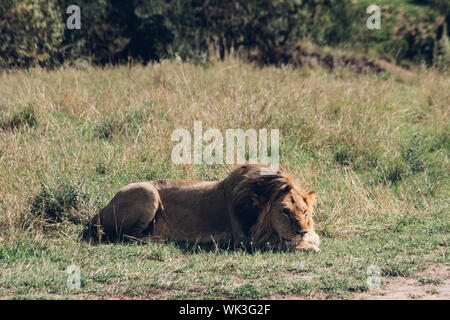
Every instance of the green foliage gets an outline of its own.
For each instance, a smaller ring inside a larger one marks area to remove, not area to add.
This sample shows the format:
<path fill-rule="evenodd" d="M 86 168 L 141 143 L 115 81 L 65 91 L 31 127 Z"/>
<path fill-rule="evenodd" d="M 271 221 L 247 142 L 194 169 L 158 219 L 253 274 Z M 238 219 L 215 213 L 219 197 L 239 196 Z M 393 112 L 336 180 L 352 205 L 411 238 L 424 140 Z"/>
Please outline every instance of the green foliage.
<path fill-rule="evenodd" d="M 54 223 L 66 221 L 78 222 L 82 221 L 81 215 L 77 212 L 82 208 L 83 204 L 87 203 L 89 198 L 87 194 L 80 185 L 78 185 L 63 181 L 51 186 L 43 182 L 41 184 L 41 191 L 32 197 L 30 205 L 30 212 L 34 217 L 42 219 L 46 222 Z"/>
<path fill-rule="evenodd" d="M 263 297 L 267 295 L 262 288 L 258 286 L 251 282 L 249 282 L 234 288 L 230 295 L 230 296 L 234 298 L 247 299 L 258 299 Z"/>
<path fill-rule="evenodd" d="M 139 0 L 129 1 L 122 1 L 118 0 L 108 1 L 103 0 L 97 1 L 81 0 L 76 3 L 81 8 L 82 25 L 80 30 L 65 30 L 62 46 L 64 57 L 70 60 L 80 58 L 91 59 L 95 62 L 102 63 L 114 62 L 126 60 L 130 57 L 145 62 L 158 59 L 165 54 L 167 45 L 172 39 L 172 34 L 165 24 L 165 20 L 155 9 L 161 1 L 143 1 Z M 68 0 L 58 0 L 59 5 L 63 10 L 73 3 Z M 67 14 L 63 14 L 63 20 L 67 19 Z"/>
<path fill-rule="evenodd" d="M 241 52 L 244 56 L 248 56 L 262 63 L 275 63 L 286 62 L 288 50 L 301 39 L 307 37 L 321 44 L 327 43 L 334 44 L 349 40 L 348 34 L 352 34 L 354 28 L 353 22 L 356 12 L 351 2 L 337 1 L 311 0 L 306 1 L 288 0 L 267 0 L 235 1 L 231 2 L 215 0 L 208 2 L 206 6 L 202 1 L 193 0 L 189 1 L 172 1 L 173 6 L 166 8 L 165 15 L 169 21 L 175 37 L 172 47 L 173 51 L 185 59 L 190 59 L 204 52 L 209 54 L 213 48 L 222 59 L 232 52 Z"/>
<path fill-rule="evenodd" d="M 96 136 L 103 139 L 109 139 L 113 138 L 113 136 L 120 134 L 124 129 L 124 122 L 117 118 L 118 117 L 111 116 L 104 119 L 98 124 L 97 123 L 94 127 L 94 131 Z"/>
<path fill-rule="evenodd" d="M 308 20 L 303 22 L 304 26 L 307 31 L 304 36 L 307 36 L 319 44 L 328 44 L 333 45 L 341 43 L 345 43 L 351 41 L 352 35 L 356 33 L 359 27 L 354 23 L 361 15 L 358 6 L 349 1 L 345 1 L 333 0 L 329 1 L 317 0 L 306 1 L 309 14 Z"/>
<path fill-rule="evenodd" d="M 440 11 L 441 14 L 448 16 L 450 13 L 450 2 L 446 0 L 428 0 L 424 1 L 427 2 L 434 8 L 435 8 Z"/>
<path fill-rule="evenodd" d="M 377 54 L 388 58 L 392 58 L 399 63 L 405 59 L 418 63 L 425 63 L 431 67 L 433 60 L 434 40 L 442 25 L 442 16 L 446 15 L 436 7 L 424 1 L 381 1 L 376 4 L 380 6 L 381 12 L 381 29 L 375 30 L 370 30 L 366 28 L 359 28 L 353 38 L 356 48 L 362 48 L 366 51 L 376 52 Z M 373 1 L 367 0 L 358 1 L 359 7 L 358 11 L 365 12 L 367 6 L 373 4 Z M 365 20 L 369 16 L 365 14 L 357 17 L 356 25 L 365 26 Z"/>
<path fill-rule="evenodd" d="M 4 245 L 0 246 L 0 262 L 12 263 L 18 260 L 27 261 L 31 260 L 33 258 L 41 258 L 43 252 L 47 249 L 45 245 L 38 243 L 34 243 L 30 241 L 20 242 L 15 244 L 11 246 Z"/>
<path fill-rule="evenodd" d="M 106 167 L 104 163 L 105 162 L 98 162 L 95 167 L 95 170 L 98 174 L 103 175 L 106 173 Z"/>
<path fill-rule="evenodd" d="M 319 45 L 342 46 L 395 57 L 398 61 L 408 59 L 418 62 L 432 63 L 436 36 L 443 24 L 438 16 L 445 16 L 449 19 L 448 4 L 441 0 L 428 1 L 429 6 L 389 4 L 382 6 L 382 29 L 369 31 L 365 26 L 367 1 L 311 0 L 241 0 L 233 1 L 167 0 L 97 1 L 81 0 L 76 3 L 81 8 L 81 30 L 70 30 L 64 26 L 68 17 L 66 10 L 72 2 L 68 0 L 24 0 L 20 1 L 4 0 L 0 6 L 0 16 L 6 17 L 0 25 L 0 67 L 54 66 L 61 62 L 78 63 L 82 61 L 91 61 L 98 64 L 126 62 L 130 59 L 145 62 L 178 56 L 185 60 L 206 65 L 214 53 L 222 59 L 229 54 L 236 53 L 262 63 L 288 63 L 293 49 L 305 38 Z M 447 52 L 445 43 L 440 44 L 440 51 Z"/>
<path fill-rule="evenodd" d="M 440 278 L 428 277 L 430 278 L 419 278 L 418 280 L 420 284 L 425 285 L 438 285 L 443 283 L 443 280 Z"/>
<path fill-rule="evenodd" d="M 434 61 L 435 65 L 438 69 L 442 71 L 446 71 L 450 70 L 450 42 L 447 29 L 447 24 L 444 24 L 444 26 L 441 38 L 436 44 L 435 50 Z"/>
<path fill-rule="evenodd" d="M 366 283 L 352 279 L 344 278 L 340 278 L 330 275 L 322 277 L 321 282 L 319 288 L 324 291 L 329 292 L 344 290 L 350 292 L 363 292 L 368 290 Z"/>
<path fill-rule="evenodd" d="M 129 112 L 122 114 L 117 114 L 109 115 L 101 119 L 99 123 L 95 124 L 93 127 L 94 135 L 99 138 L 109 140 L 123 133 L 129 133 L 134 131 L 143 124 L 148 116 L 148 110 L 142 110 L 133 112 Z"/>
<path fill-rule="evenodd" d="M 31 104 L 19 111 L 13 114 L 9 117 L 3 112 L 0 113 L 0 129 L 7 130 L 16 130 L 24 126 L 28 127 L 32 127 L 36 125 L 38 121 L 36 111 L 34 106 Z"/>
<path fill-rule="evenodd" d="M 57 63 L 59 47 L 63 39 L 63 24 L 55 0 L 24 0 L 20 1 L 6 0 L 0 4 L 0 15 L 1 19 L 0 26 L 0 68 L 4 68 L 13 66 L 24 67 L 28 67 L 34 65 L 51 66 Z"/>

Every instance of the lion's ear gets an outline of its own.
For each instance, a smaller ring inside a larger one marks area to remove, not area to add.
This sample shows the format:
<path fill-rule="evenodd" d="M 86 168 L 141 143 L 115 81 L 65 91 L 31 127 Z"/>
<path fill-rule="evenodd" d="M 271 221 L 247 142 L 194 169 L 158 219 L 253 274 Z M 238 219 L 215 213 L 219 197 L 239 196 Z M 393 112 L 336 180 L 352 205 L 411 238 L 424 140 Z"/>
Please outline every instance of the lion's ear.
<path fill-rule="evenodd" d="M 316 192 L 312 191 L 307 194 L 303 195 L 304 200 L 306 203 L 308 207 L 310 207 L 314 205 L 316 198 L 315 193 Z"/>

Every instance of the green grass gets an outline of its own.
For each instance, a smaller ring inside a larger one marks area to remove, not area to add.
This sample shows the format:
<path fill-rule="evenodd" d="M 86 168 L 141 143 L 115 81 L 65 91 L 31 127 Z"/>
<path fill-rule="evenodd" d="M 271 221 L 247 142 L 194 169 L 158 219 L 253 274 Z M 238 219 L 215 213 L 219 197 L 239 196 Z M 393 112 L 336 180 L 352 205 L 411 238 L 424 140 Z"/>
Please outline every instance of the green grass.
<path fill-rule="evenodd" d="M 429 278 L 419 278 L 418 280 L 420 284 L 425 285 L 438 285 L 443 283 L 443 280 L 440 278 L 431 277 Z"/>
<path fill-rule="evenodd" d="M 331 297 L 350 298 L 352 293 L 367 292 L 367 267 L 376 264 L 381 270 L 383 276 L 408 276 L 422 270 L 430 263 L 449 263 L 445 258 L 424 255 L 445 244 L 446 239 L 444 235 L 427 231 L 437 224 L 448 229 L 448 221 L 429 218 L 421 227 L 411 224 L 400 233 L 394 230 L 366 232 L 358 237 L 336 239 L 323 237 L 322 254 L 255 252 L 219 250 L 215 251 L 202 248 L 192 251 L 175 244 L 108 244 L 91 246 L 61 234 L 57 237 L 1 244 L 0 249 L 0 259 L 2 266 L 0 285 L 2 297 L 21 297 L 25 295 L 31 297 L 81 297 L 164 298 L 230 298 L 265 298 L 273 296 L 296 295 L 315 297 L 323 295 Z M 66 286 L 68 275 L 65 271 L 71 264 L 81 267 L 81 289 L 71 291 Z"/>
<path fill-rule="evenodd" d="M 3 74 L 0 86 L 0 298 L 60 298 L 255 299 L 299 296 L 314 298 L 350 298 L 355 294 L 368 292 L 368 267 L 375 265 L 380 269 L 381 277 L 415 277 L 430 264 L 447 265 L 450 228 L 449 200 L 450 190 L 448 154 L 450 148 L 449 105 L 450 79 L 428 69 L 401 79 L 393 75 L 382 77 L 358 74 L 342 69 L 333 71 L 267 67 L 259 68 L 233 59 L 206 67 L 167 61 L 146 66 L 46 70 L 34 69 Z M 163 178 L 200 179 L 223 179 L 234 165 L 175 165 L 169 160 L 174 143 L 169 138 L 174 129 L 185 128 L 192 132 L 195 119 L 202 121 L 204 130 L 217 127 L 223 134 L 227 128 L 280 129 L 280 160 L 293 174 L 304 191 L 315 190 L 319 195 L 314 217 L 322 242 L 320 254 L 230 250 L 171 243 L 126 243 L 91 245 L 80 240 L 84 222 L 106 204 L 119 189 L 128 183 Z M 71 290 L 67 286 L 67 268 L 72 264 L 81 268 L 81 289 Z M 440 283 L 436 278 L 419 278 L 421 284 Z"/>

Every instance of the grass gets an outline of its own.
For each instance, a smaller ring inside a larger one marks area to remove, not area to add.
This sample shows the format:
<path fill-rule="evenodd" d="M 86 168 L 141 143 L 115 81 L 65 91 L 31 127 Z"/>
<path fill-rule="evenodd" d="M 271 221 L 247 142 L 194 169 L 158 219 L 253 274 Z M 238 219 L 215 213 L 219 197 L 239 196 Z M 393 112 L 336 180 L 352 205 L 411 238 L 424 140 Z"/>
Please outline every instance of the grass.
<path fill-rule="evenodd" d="M 432 277 L 428 278 L 419 278 L 418 280 L 420 284 L 425 285 L 438 285 L 443 283 L 443 280 L 441 278 L 437 278 Z"/>
<path fill-rule="evenodd" d="M 351 298 L 353 294 L 367 292 L 368 267 L 375 265 L 381 270 L 381 277 L 413 277 L 430 264 L 448 265 L 450 180 L 448 175 L 450 82 L 449 77 L 424 69 L 404 77 L 357 74 L 349 70 L 337 69 L 332 74 L 322 69 L 307 70 L 290 68 L 258 67 L 231 59 L 205 66 L 165 61 L 159 64 L 97 68 L 65 68 L 49 71 L 38 68 L 1 74 L 0 97 L 0 298 L 143 298 L 172 299 L 195 298 L 255 299 L 299 296 L 318 298 Z M 319 195 L 314 218 L 322 241 L 320 254 L 228 250 L 171 243 L 146 245 L 135 243 L 90 245 L 80 240 L 83 223 L 109 201 L 122 186 L 132 182 L 163 178 L 202 179 L 222 179 L 234 167 L 230 165 L 174 165 L 170 159 L 172 148 L 171 133 L 178 128 L 186 128 L 192 133 L 195 119 L 203 122 L 203 130 L 216 127 L 224 134 L 228 128 L 280 129 L 280 162 L 295 175 L 305 192 L 314 189 Z M 80 288 L 71 290 L 66 286 L 70 265 L 80 266 Z M 420 283 L 438 283 L 434 278 L 423 278 Z"/>
<path fill-rule="evenodd" d="M 0 129 L 5 130 L 11 130 L 13 131 L 25 126 L 28 127 L 32 127 L 37 124 L 37 118 L 35 109 L 32 105 L 28 105 L 20 110 L 15 112 L 8 117 L 3 110 L 0 109 Z"/>

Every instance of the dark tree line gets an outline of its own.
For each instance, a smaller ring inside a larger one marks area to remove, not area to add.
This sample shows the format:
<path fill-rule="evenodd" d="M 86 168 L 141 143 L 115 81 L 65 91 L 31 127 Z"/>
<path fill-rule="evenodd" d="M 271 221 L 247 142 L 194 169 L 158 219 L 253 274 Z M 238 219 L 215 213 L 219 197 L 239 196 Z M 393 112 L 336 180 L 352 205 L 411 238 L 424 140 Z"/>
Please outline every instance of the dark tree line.
<path fill-rule="evenodd" d="M 428 61 L 432 60 L 434 38 L 414 37 L 406 41 L 393 40 L 389 33 L 370 34 L 363 28 L 366 18 L 365 7 L 352 1 L 330 0 L 134 0 L 128 1 L 118 0 L 0 0 L 0 67 L 27 67 L 35 65 L 50 67 L 78 59 L 88 59 L 97 64 L 125 62 L 131 60 L 146 62 L 178 55 L 184 59 L 204 62 L 212 53 L 223 59 L 231 51 L 244 57 L 257 59 L 261 63 L 278 63 L 284 59 L 291 48 L 304 38 L 320 45 L 358 46 L 366 50 L 381 41 L 386 46 L 381 49 L 401 52 L 400 58 L 416 58 Z M 81 30 L 66 29 L 67 6 L 75 4 L 81 8 Z M 429 2 L 441 11 L 449 10 L 446 1 L 430 0 Z"/>

